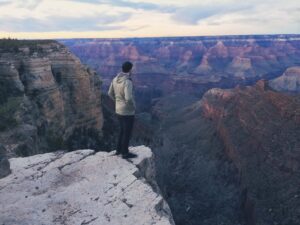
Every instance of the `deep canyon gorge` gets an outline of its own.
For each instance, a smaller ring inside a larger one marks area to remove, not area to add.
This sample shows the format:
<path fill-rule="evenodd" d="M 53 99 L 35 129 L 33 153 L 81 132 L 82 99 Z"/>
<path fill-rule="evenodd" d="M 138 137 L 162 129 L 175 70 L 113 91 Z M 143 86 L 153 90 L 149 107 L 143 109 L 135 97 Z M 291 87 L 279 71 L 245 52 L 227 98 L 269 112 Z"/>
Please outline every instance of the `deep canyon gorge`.
<path fill-rule="evenodd" d="M 139 113 L 135 131 L 136 143 L 148 143 L 156 154 L 157 178 L 164 195 L 172 210 L 177 225 L 222 224 L 299 224 L 299 178 L 300 132 L 299 120 L 300 106 L 299 102 L 300 80 L 300 35 L 254 35 L 249 36 L 180 37 L 150 38 L 60 40 L 85 63 L 95 69 L 102 78 L 104 91 L 118 71 L 123 61 L 130 60 L 134 63 L 133 77 Z"/>
<path fill-rule="evenodd" d="M 0 118 L 0 154 L 3 160 L 0 165 L 4 172 L 0 176 L 5 176 L 10 172 L 5 159 L 18 156 L 22 157 L 62 149 L 73 150 L 85 148 L 108 151 L 114 149 L 118 125 L 113 112 L 114 106 L 105 94 L 112 79 L 121 68 L 122 62 L 129 60 L 134 63 L 133 79 L 138 109 L 133 136 L 132 145 L 149 145 L 155 154 L 156 181 L 170 207 L 176 225 L 294 225 L 299 224 L 300 196 L 299 188 L 300 184 L 300 35 L 254 35 L 249 36 L 232 36 L 100 39 L 71 39 L 52 41 L 16 41 L 0 43 Z"/>

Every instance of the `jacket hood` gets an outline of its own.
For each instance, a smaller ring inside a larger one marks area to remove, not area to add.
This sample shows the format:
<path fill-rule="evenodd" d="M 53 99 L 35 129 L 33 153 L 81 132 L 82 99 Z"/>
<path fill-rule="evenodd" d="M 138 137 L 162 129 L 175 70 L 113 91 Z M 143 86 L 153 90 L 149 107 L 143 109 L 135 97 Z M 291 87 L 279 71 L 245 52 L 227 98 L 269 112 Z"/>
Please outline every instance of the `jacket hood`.
<path fill-rule="evenodd" d="M 116 76 L 116 81 L 117 83 L 121 83 L 128 79 L 130 79 L 130 74 L 129 73 L 121 72 Z"/>

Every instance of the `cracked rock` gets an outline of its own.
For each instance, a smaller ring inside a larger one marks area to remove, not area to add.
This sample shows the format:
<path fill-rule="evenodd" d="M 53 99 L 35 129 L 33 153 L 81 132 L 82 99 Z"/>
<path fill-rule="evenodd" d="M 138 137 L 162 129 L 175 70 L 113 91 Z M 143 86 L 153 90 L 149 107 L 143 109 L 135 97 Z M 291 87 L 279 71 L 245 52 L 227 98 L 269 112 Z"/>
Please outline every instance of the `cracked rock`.
<path fill-rule="evenodd" d="M 28 157 L 9 158 L 12 173 L 0 180 L 0 200 L 1 204 L 0 211 L 0 224 L 10 225 L 21 224 L 27 225 L 54 224 L 79 225 L 83 224 L 104 225 L 134 225 L 138 224 L 143 225 L 153 224 L 162 225 L 174 224 L 169 207 L 161 195 L 155 180 L 155 170 L 153 164 L 153 156 L 151 150 L 144 146 L 129 148 L 139 156 L 129 162 L 111 153 L 103 152 L 96 152 L 92 150 L 80 150 L 69 152 L 60 151 L 36 155 Z"/>

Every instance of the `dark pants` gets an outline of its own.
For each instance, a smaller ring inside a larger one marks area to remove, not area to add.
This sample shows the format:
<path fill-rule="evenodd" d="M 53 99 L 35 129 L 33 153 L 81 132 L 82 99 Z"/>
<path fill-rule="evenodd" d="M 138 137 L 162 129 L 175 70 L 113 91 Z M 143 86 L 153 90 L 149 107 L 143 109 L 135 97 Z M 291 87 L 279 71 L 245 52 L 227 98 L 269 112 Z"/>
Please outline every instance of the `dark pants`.
<path fill-rule="evenodd" d="M 118 115 L 117 113 L 117 117 L 119 121 L 120 126 L 120 130 L 117 147 L 117 152 L 121 152 L 119 153 L 124 154 L 128 153 L 128 147 L 132 132 L 135 116 L 133 115 Z"/>

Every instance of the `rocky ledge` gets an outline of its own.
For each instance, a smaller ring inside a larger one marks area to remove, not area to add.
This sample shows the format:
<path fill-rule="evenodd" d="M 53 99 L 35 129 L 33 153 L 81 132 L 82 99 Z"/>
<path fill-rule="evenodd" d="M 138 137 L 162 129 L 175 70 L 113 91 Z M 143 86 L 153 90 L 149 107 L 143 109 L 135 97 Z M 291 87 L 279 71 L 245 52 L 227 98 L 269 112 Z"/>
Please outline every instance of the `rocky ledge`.
<path fill-rule="evenodd" d="M 58 151 L 50 153 L 40 154 L 28 157 L 9 158 L 12 173 L 0 180 L 0 202 L 6 204 L 1 204 L 0 211 L 0 224 L 10 225 L 21 224 L 25 225 L 60 224 L 120 225 L 148 225 L 152 224 L 163 225 L 174 224 L 169 207 L 161 195 L 155 180 L 154 157 L 150 149 L 144 146 L 130 148 L 132 152 L 138 153 L 138 157 L 132 160 L 125 160 L 111 153 L 97 152 L 89 149 L 70 152 Z"/>

